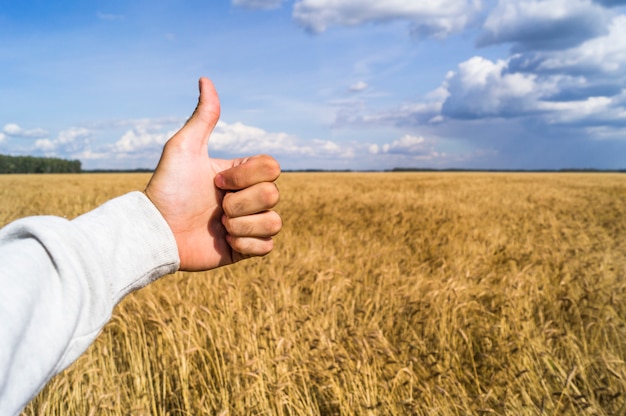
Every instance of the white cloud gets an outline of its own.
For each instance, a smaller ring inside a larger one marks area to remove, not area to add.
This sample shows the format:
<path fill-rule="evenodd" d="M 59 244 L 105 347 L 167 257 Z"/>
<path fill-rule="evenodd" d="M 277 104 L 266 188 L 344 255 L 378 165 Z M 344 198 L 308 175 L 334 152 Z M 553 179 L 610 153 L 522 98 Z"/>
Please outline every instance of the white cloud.
<path fill-rule="evenodd" d="M 349 91 L 352 92 L 359 92 L 363 91 L 368 88 L 368 84 L 366 82 L 362 81 L 359 81 L 349 87 Z"/>
<path fill-rule="evenodd" d="M 491 60 L 477 56 L 459 64 L 457 70 L 449 72 L 442 86 L 419 101 L 405 103 L 398 107 L 369 113 L 363 109 L 340 113 L 336 125 L 369 125 L 392 125 L 398 127 L 425 125 L 436 126 L 446 122 L 446 118 L 460 120 L 497 119 L 532 117 L 534 123 L 585 126 L 626 123 L 626 89 L 622 86 L 616 91 L 617 86 L 595 85 L 585 76 L 556 71 L 540 73 L 516 71 L 512 64 L 520 57 L 516 55 L 508 60 Z M 588 42 L 596 44 L 597 48 L 606 52 L 610 50 L 609 57 L 622 54 L 620 49 L 598 46 L 606 42 L 599 38 Z M 404 140 L 389 144 L 386 150 L 400 149 Z M 371 147 L 370 154 L 385 151 L 384 147 Z M 568 52 L 574 54 L 576 50 L 587 50 L 589 45 L 585 44 Z M 626 78 L 617 76 L 612 81 L 617 82 Z M 626 29 L 626 16 L 624 21 Z"/>
<path fill-rule="evenodd" d="M 308 152 L 311 156 L 320 157 L 336 157 L 346 159 L 350 159 L 355 157 L 355 150 L 353 147 L 338 143 L 333 141 L 328 140 L 312 139 L 312 151 Z"/>
<path fill-rule="evenodd" d="M 418 136 L 406 135 L 401 138 L 392 142 L 393 143 L 384 144 L 382 147 L 382 151 L 385 153 L 392 153 L 415 154 L 419 154 L 424 153 L 425 149 L 425 140 L 422 136 Z"/>
<path fill-rule="evenodd" d="M 626 15 L 613 17 L 605 35 L 590 39 L 577 46 L 561 50 L 551 50 L 517 54 L 507 60 L 491 61 L 477 56 L 460 64 L 457 71 L 451 73 L 444 84 L 449 96 L 443 106 L 443 115 L 455 118 L 513 117 L 534 116 L 536 122 L 580 126 L 592 126 L 601 123 L 626 123 L 626 93 L 624 87 L 626 80 Z M 557 7 L 556 14 L 564 12 Z"/>
<path fill-rule="evenodd" d="M 435 143 L 431 140 L 427 140 L 422 136 L 418 136 L 407 134 L 398 139 L 389 143 L 385 143 L 381 145 L 377 144 L 372 144 L 368 145 L 367 150 L 371 155 L 385 155 L 386 158 L 390 158 L 399 163 L 403 161 L 427 161 L 442 160 L 449 155 L 435 151 Z"/>
<path fill-rule="evenodd" d="M 34 144 L 34 149 L 49 154 L 54 154 L 57 152 L 61 152 L 67 155 L 83 149 L 88 144 L 89 140 L 93 135 L 93 132 L 85 128 L 79 127 L 72 127 L 65 130 L 60 131 L 55 139 L 44 138 L 36 140 Z"/>
<path fill-rule="evenodd" d="M 46 130 L 39 128 L 27 130 L 21 128 L 18 124 L 10 123 L 5 125 L 3 129 L 4 133 L 8 136 L 14 137 L 29 138 L 38 138 L 45 137 L 49 134 Z"/>
<path fill-rule="evenodd" d="M 533 69 L 538 71 L 561 72 L 571 72 L 583 74 L 596 73 L 602 73 L 613 77 L 617 76 L 616 81 L 623 85 L 622 81 L 626 75 L 626 16 L 622 15 L 613 19 L 609 26 L 607 35 L 590 40 L 575 48 L 549 53 L 538 54 L 535 58 L 539 63 Z"/>
<path fill-rule="evenodd" d="M 277 8 L 281 5 L 283 0 L 232 0 L 232 5 L 242 7 L 253 9 L 270 9 Z"/>
<path fill-rule="evenodd" d="M 478 41 L 478 45 L 484 45 L 513 42 L 518 50 L 536 50 L 559 49 L 578 45 L 589 39 L 606 33 L 606 26 L 610 20 L 611 12 L 589 0 L 499 0 L 498 4 L 487 17 L 483 27 L 484 31 Z"/>
<path fill-rule="evenodd" d="M 422 35 L 444 37 L 451 33 L 458 32 L 463 29 L 481 8 L 481 2 L 477 0 L 444 0 L 422 1 L 390 0 L 386 1 L 374 0 L 300 0 L 294 5 L 293 14 L 294 19 L 307 29 L 317 33 L 325 31 L 329 27 L 334 25 L 349 26 L 355 26 L 370 22 L 379 22 L 397 20 L 405 20 L 413 23 L 413 32 L 417 35 Z"/>
<path fill-rule="evenodd" d="M 74 127 L 59 132 L 55 139 L 41 138 L 36 141 L 32 150 L 49 155 L 76 158 L 83 160 L 109 161 L 113 167 L 121 160 L 133 160 L 135 165 L 152 166 L 158 159 L 167 140 L 177 132 L 182 121 L 177 119 L 133 119 L 101 123 L 92 130 Z M 329 140 L 314 139 L 304 140 L 284 132 L 271 132 L 239 122 L 231 124 L 219 121 L 211 137 L 208 152 L 213 156 L 217 153 L 242 156 L 264 153 L 290 158 L 301 158 L 308 161 L 318 158 L 345 159 L 355 157 L 355 146 L 342 144 Z M 94 138 L 120 128 L 124 129 L 113 143 L 93 147 L 95 142 Z"/>
<path fill-rule="evenodd" d="M 55 143 L 52 140 L 48 139 L 38 139 L 37 141 L 36 139 L 34 146 L 36 150 L 39 150 L 45 152 L 49 152 L 53 151 L 56 147 Z"/>
<path fill-rule="evenodd" d="M 541 102 L 541 108 L 547 110 L 546 119 L 549 123 L 568 124 L 602 125 L 609 126 L 612 124 L 618 123 L 622 125 L 626 123 L 626 108 L 624 105 L 624 100 L 626 93 L 622 93 L 621 96 L 613 97 L 589 97 L 583 100 L 574 101 L 550 102 Z"/>
<path fill-rule="evenodd" d="M 78 140 L 87 138 L 91 136 L 92 132 L 86 128 L 78 127 L 73 127 L 66 130 L 61 131 L 58 135 L 56 141 L 57 143 L 62 145 L 66 144 L 73 143 Z"/>
<path fill-rule="evenodd" d="M 6 139 L 6 135 L 5 134 L 0 132 L 0 143 L 1 143 Z"/>
<path fill-rule="evenodd" d="M 219 121 L 211 137 L 209 144 L 209 151 L 215 150 L 235 154 L 249 155 L 260 153 L 268 153 L 278 155 L 285 155 L 319 157 L 334 155 L 340 157 L 351 157 L 353 152 L 350 148 L 331 141 L 314 139 L 309 142 L 300 139 L 296 136 L 281 132 L 268 132 L 260 128 L 246 125 L 240 122 L 229 124 L 223 121 Z"/>
<path fill-rule="evenodd" d="M 509 117 L 525 115 L 536 109 L 536 103 L 540 96 L 551 87 L 548 83 L 542 85 L 537 82 L 537 76 L 533 74 L 515 73 L 507 72 L 509 62 L 502 60 L 494 62 L 481 57 L 474 57 L 458 65 L 458 70 L 448 74 L 445 84 L 449 95 L 443 105 L 443 115 L 458 118 Z"/>
<path fill-rule="evenodd" d="M 128 157 L 135 155 L 141 155 L 145 153 L 160 153 L 167 140 L 178 130 L 162 131 L 150 125 L 149 120 L 139 120 L 134 127 L 124 133 L 112 146 L 111 150 L 119 156 Z"/>
<path fill-rule="evenodd" d="M 169 138 L 178 131 L 184 120 L 177 118 L 165 117 L 167 118 L 123 119 L 100 123 L 93 127 L 101 133 L 110 130 L 126 129 L 113 144 L 102 146 L 102 148 L 94 151 L 86 146 L 84 151 L 85 157 L 89 159 L 103 159 L 106 153 L 112 158 L 121 159 L 142 159 L 151 165 L 157 161 L 164 145 Z"/>
<path fill-rule="evenodd" d="M 458 70 L 449 74 L 444 84 L 449 94 L 442 108 L 442 114 L 447 117 L 461 119 L 535 117 L 535 121 L 551 124 L 594 125 L 601 123 L 626 123 L 626 89 L 617 95 L 606 96 L 601 94 L 576 96 L 573 92 L 580 91 L 593 92 L 586 77 L 569 75 L 565 73 L 536 74 L 510 71 L 510 61 L 501 60 L 494 62 L 481 57 L 475 57 L 460 64 Z"/>
<path fill-rule="evenodd" d="M 272 133 L 256 127 L 246 125 L 240 122 L 229 124 L 222 121 L 219 121 L 211 137 L 209 144 L 209 150 L 224 151 L 232 153 L 253 154 L 263 149 L 267 152 L 272 152 L 277 150 L 288 153 L 299 152 L 300 150 L 297 144 L 297 137 L 283 133 Z"/>

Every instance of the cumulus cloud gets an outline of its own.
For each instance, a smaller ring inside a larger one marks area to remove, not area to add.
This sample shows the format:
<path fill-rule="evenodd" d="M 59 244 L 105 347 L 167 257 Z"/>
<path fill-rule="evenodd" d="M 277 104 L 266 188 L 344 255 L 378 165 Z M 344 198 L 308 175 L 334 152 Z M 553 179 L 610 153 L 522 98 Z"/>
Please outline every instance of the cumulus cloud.
<path fill-rule="evenodd" d="M 448 74 L 445 84 L 448 91 L 448 96 L 442 107 L 443 115 L 448 117 L 470 119 L 488 117 L 511 117 L 524 115 L 536 109 L 536 102 L 542 96 L 543 90 L 550 89 L 551 85 L 538 84 L 536 74 L 514 73 L 507 72 L 509 62 L 502 60 L 494 62 L 481 57 L 474 57 L 458 65 L 458 71 L 453 71 Z"/>
<path fill-rule="evenodd" d="M 242 154 L 271 153 L 277 155 L 305 156 L 310 157 L 326 157 L 331 155 L 343 158 L 353 157 L 353 149 L 328 140 L 313 139 L 309 142 L 284 132 L 269 132 L 260 128 L 246 125 L 240 122 L 229 124 L 223 121 L 219 121 L 211 137 L 208 149 L 227 153 Z"/>
<path fill-rule="evenodd" d="M 530 124 L 537 126 L 587 127 L 605 126 L 603 137 L 619 137 L 609 132 L 624 127 L 626 121 L 626 16 L 619 16 L 613 19 L 606 35 L 589 40 L 578 46 L 561 51 L 549 51 L 515 54 L 507 59 L 493 60 L 477 56 L 460 63 L 456 69 L 448 73 L 441 86 L 423 99 L 406 103 L 394 108 L 369 112 L 359 109 L 350 113 L 341 113 L 336 124 L 365 125 L 392 125 L 398 127 L 436 125 L 449 121 L 480 120 L 484 123 L 495 120 L 528 118 Z M 370 149 L 370 153 L 398 150 L 407 151 L 407 139 L 391 143 L 387 147 L 375 146 Z M 532 65 L 527 65 L 531 58 L 535 60 Z M 419 144 L 414 138 L 412 144 Z"/>
<path fill-rule="evenodd" d="M 626 92 L 617 96 L 611 97 L 597 96 L 575 101 L 552 101 L 543 102 L 541 107 L 547 111 L 546 119 L 549 123 L 558 124 L 593 126 L 603 126 L 608 128 L 612 126 L 622 126 L 626 125 Z"/>
<path fill-rule="evenodd" d="M 244 154 L 255 153 L 263 149 L 267 152 L 278 150 L 289 153 L 301 151 L 297 144 L 297 137 L 284 133 L 276 133 L 268 132 L 260 128 L 246 125 L 240 122 L 229 124 L 223 121 L 219 121 L 211 137 L 208 149 L 233 153 L 241 152 Z"/>
<path fill-rule="evenodd" d="M 511 71 L 510 61 L 501 60 L 494 62 L 481 57 L 475 57 L 460 64 L 457 71 L 450 72 L 444 84 L 448 92 L 448 96 L 442 107 L 442 116 L 459 119 L 518 118 L 532 116 L 535 123 L 579 125 L 617 124 L 622 125 L 626 123 L 626 90 L 615 92 L 615 88 L 591 88 L 589 80 L 585 77 L 559 73 L 542 74 Z M 609 95 L 601 95 L 603 91 Z"/>
<path fill-rule="evenodd" d="M 97 161 L 103 167 L 102 162 L 107 161 L 109 167 L 118 166 L 120 162 L 127 166 L 154 166 L 166 142 L 180 127 L 184 120 L 170 118 L 154 119 L 139 119 L 119 120 L 99 123 L 90 128 L 74 127 L 60 131 L 55 138 L 41 138 L 35 141 L 32 152 L 46 155 L 76 158 L 83 160 Z M 284 132 L 272 132 L 239 122 L 231 123 L 219 121 L 211 137 L 208 150 L 211 155 L 220 157 L 243 156 L 261 153 L 269 153 L 278 157 L 294 158 L 300 160 L 330 159 L 341 160 L 354 158 L 357 150 L 354 145 L 339 143 L 331 140 L 317 139 L 306 140 Z M 97 144 L 102 138 L 115 133 L 118 138 L 109 144 Z M 0 142 L 5 133 L 0 133 Z M 9 127 L 9 131 L 18 131 Z"/>
<path fill-rule="evenodd" d="M 232 0 L 232 4 L 235 6 L 253 9 L 270 9 L 277 8 L 281 5 L 283 0 Z"/>
<path fill-rule="evenodd" d="M 603 35 L 612 15 L 608 10 L 588 0 L 520 0 L 516 1 L 500 0 L 497 5 L 491 12 L 484 23 L 483 32 L 476 43 L 480 46 L 503 43 L 514 43 L 514 50 L 550 50 L 566 48 L 576 46 L 591 38 Z"/>
<path fill-rule="evenodd" d="M 159 155 L 166 141 L 178 130 L 178 126 L 172 127 L 172 120 L 146 119 L 138 119 L 136 120 L 123 120 L 116 123 L 116 125 L 130 127 L 121 136 L 110 148 L 109 150 L 121 158 L 152 157 Z"/>
<path fill-rule="evenodd" d="M 36 150 L 39 150 L 48 153 L 48 152 L 52 152 L 56 147 L 53 141 L 49 139 L 39 139 L 35 142 L 34 146 Z"/>
<path fill-rule="evenodd" d="M 279 156 L 329 157 L 348 158 L 354 156 L 354 151 L 352 147 L 326 140 L 315 139 L 304 140 L 296 136 L 283 132 L 270 132 L 254 126 L 247 125 L 241 122 L 229 123 L 219 120 L 209 140 L 208 150 L 211 155 L 245 156 L 261 153 L 268 153 Z M 120 159 L 139 159 L 154 160 L 160 154 L 165 143 L 180 127 L 182 120 L 176 119 L 165 118 L 155 119 L 120 120 L 99 125 L 99 129 L 124 128 L 123 132 L 113 144 L 104 147 L 99 151 L 95 151 L 86 155 L 93 158 L 102 158 L 102 153 L 108 153 L 113 157 Z"/>
<path fill-rule="evenodd" d="M 59 151 L 65 154 L 70 154 L 75 151 L 79 151 L 86 145 L 93 134 L 93 132 L 85 128 L 79 127 L 73 127 L 60 132 L 55 139 L 44 138 L 36 140 L 34 144 L 34 149 L 49 154 L 54 154 Z"/>
<path fill-rule="evenodd" d="M 148 150 L 152 150 L 156 151 L 162 147 L 168 139 L 169 135 L 165 133 L 151 133 L 144 128 L 138 127 L 124 133 L 120 139 L 113 144 L 113 150 L 118 153 L 122 153 L 131 154 Z"/>
<path fill-rule="evenodd" d="M 554 74 L 543 76 L 532 73 L 509 72 L 509 62 L 502 60 L 494 62 L 481 57 L 475 57 L 460 64 L 458 70 L 450 73 L 445 83 L 449 94 L 442 108 L 443 116 L 460 119 L 509 118 L 529 116 L 537 116 L 549 123 L 582 122 L 593 123 L 599 120 L 610 121 L 622 121 L 624 112 L 624 100 L 621 96 L 614 98 L 602 96 L 583 96 L 576 99 L 557 99 L 562 92 L 587 83 L 584 78 L 569 76 L 565 74 Z"/>
<path fill-rule="evenodd" d="M 10 137 L 25 138 L 37 138 L 46 137 L 49 133 L 45 130 L 40 128 L 31 129 L 29 130 L 21 128 L 18 124 L 10 123 L 4 126 L 3 131 L 5 135 Z"/>
<path fill-rule="evenodd" d="M 434 144 L 424 138 L 424 137 L 407 134 L 398 139 L 391 142 L 380 145 L 376 144 L 370 144 L 368 147 L 368 152 L 375 155 L 382 154 L 406 156 L 411 159 L 418 160 L 431 160 L 445 155 L 435 151 Z"/>
<path fill-rule="evenodd" d="M 183 121 L 179 119 L 166 118 L 156 119 L 133 119 L 102 122 L 87 127 L 72 127 L 59 131 L 55 138 L 45 137 L 35 140 L 33 147 L 29 151 L 50 156 L 77 158 L 83 160 L 107 160 L 112 161 L 118 159 L 133 160 L 153 165 L 158 158 L 167 139 L 176 132 Z M 103 141 L 113 139 L 121 131 L 114 142 L 104 144 Z"/>
<path fill-rule="evenodd" d="M 614 82 L 623 85 L 623 80 L 626 75 L 626 16 L 621 15 L 614 18 L 608 26 L 608 33 L 604 36 L 589 40 L 577 47 L 549 53 L 539 53 L 521 57 L 517 63 L 520 70 L 526 70 L 538 72 L 565 73 L 592 76 L 596 77 L 602 75 L 608 76 Z"/>
<path fill-rule="evenodd" d="M 413 31 L 416 35 L 444 37 L 452 33 L 461 31 L 481 8 L 481 2 L 477 0 L 438 0 L 426 2 L 422 1 L 410 1 L 398 0 L 382 2 L 378 0 L 300 0 L 294 5 L 293 14 L 294 19 L 307 29 L 313 32 L 318 33 L 325 31 L 328 27 L 337 25 L 346 26 L 356 26 L 364 23 L 403 20 L 411 22 L 413 26 Z"/>
<path fill-rule="evenodd" d="M 88 129 L 81 127 L 73 127 L 66 130 L 61 131 L 58 135 L 56 141 L 58 144 L 65 145 L 71 143 L 75 143 L 77 140 L 89 138 L 93 133 Z"/>
<path fill-rule="evenodd" d="M 534 81 L 533 93 L 528 96 L 527 107 L 533 107 L 538 111 L 551 123 L 568 123 L 579 125 L 603 123 L 616 124 L 624 123 L 624 114 L 626 110 L 626 103 L 624 99 L 624 86 L 626 82 L 626 16 L 620 15 L 612 18 L 605 35 L 588 40 L 577 46 L 562 50 L 529 52 L 512 56 L 501 74 L 513 73 L 520 74 L 525 77 L 532 77 Z"/>

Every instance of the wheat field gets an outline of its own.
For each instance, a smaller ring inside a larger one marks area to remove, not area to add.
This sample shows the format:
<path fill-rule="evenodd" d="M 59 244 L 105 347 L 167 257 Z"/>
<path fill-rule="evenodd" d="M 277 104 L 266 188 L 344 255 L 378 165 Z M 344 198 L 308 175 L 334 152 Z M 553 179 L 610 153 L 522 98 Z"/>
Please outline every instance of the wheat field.
<path fill-rule="evenodd" d="M 116 307 L 113 318 L 86 354 L 51 382 L 22 415 L 583 415 L 626 415 L 626 175 L 610 174 L 418 173 L 286 173 L 278 180 L 284 226 L 271 255 L 205 273 L 177 273 L 131 295 Z M 72 218 L 113 197 L 146 186 L 146 174 L 0 176 L 0 224 L 26 215 L 51 214 Z"/>

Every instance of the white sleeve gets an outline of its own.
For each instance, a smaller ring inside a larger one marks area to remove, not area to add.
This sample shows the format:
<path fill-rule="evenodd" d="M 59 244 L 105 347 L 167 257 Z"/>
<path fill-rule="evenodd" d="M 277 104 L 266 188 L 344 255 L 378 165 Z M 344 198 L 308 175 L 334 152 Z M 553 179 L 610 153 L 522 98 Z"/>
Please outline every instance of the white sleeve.
<path fill-rule="evenodd" d="M 143 193 L 133 192 L 110 201 L 96 209 L 71 221 L 56 217 L 30 217 L 13 222 L 0 231 L 0 415 L 16 415 L 55 374 L 64 369 L 86 350 L 110 318 L 113 308 L 124 296 L 164 275 L 175 272 L 179 266 L 179 257 L 174 236 L 161 214 Z"/>

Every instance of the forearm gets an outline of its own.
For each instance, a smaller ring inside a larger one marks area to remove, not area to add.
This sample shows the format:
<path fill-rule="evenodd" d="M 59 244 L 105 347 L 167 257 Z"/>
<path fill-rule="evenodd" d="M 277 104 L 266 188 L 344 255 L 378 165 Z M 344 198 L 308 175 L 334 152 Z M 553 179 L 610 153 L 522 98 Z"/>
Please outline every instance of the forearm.
<path fill-rule="evenodd" d="M 158 211 L 142 193 L 134 192 L 114 200 L 72 221 L 54 217 L 32 217 L 17 221 L 4 228 L 0 233 L 0 415 L 17 413 L 43 386 L 50 378 L 73 362 L 93 341 L 110 317 L 114 306 L 127 294 L 166 274 L 176 271 L 179 263 L 175 240 L 167 224 Z"/>

